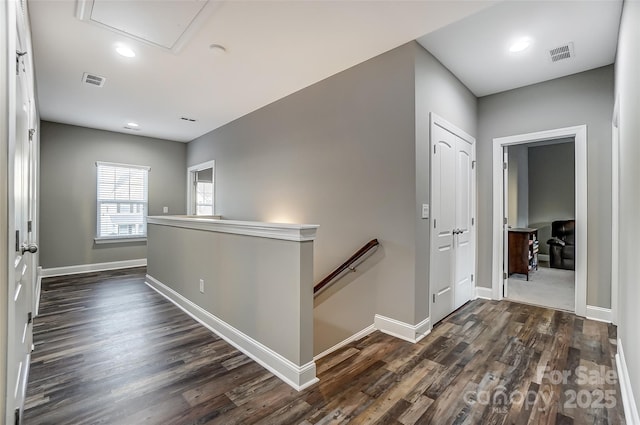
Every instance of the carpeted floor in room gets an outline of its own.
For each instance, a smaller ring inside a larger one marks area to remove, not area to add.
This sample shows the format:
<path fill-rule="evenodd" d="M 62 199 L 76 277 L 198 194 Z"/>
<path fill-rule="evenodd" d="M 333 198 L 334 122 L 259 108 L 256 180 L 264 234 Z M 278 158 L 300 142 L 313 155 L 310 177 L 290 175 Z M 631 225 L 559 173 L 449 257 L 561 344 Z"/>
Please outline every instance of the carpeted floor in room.
<path fill-rule="evenodd" d="M 538 270 L 530 273 L 528 282 L 525 275 L 517 274 L 512 274 L 508 280 L 508 287 L 507 298 L 514 301 L 521 302 L 557 309 L 575 312 L 575 271 L 569 270 L 550 268 L 540 266 Z"/>

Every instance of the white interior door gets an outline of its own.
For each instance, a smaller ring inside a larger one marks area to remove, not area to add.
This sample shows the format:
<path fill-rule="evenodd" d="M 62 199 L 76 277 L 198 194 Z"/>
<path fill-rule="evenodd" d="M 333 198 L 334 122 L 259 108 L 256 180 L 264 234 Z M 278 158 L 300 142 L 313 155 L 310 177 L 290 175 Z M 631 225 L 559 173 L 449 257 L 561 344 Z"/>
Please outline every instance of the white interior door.
<path fill-rule="evenodd" d="M 454 247 L 455 280 L 454 301 L 454 310 L 471 300 L 473 293 L 472 276 L 474 272 L 474 251 L 472 222 L 473 218 L 473 194 L 472 190 L 473 184 L 473 148 L 472 144 L 456 136 L 456 149 L 455 154 L 456 158 L 455 171 L 455 214 Z"/>
<path fill-rule="evenodd" d="M 456 174 L 456 157 L 457 141 L 456 136 L 439 126 L 433 125 L 431 134 L 433 151 L 431 165 L 432 169 L 431 176 L 431 193 L 432 227 L 430 274 L 431 306 L 430 313 L 432 324 L 437 323 L 454 310 L 454 230 L 456 226 L 456 192 L 455 188 Z"/>
<path fill-rule="evenodd" d="M 503 213 L 503 241 L 504 253 L 503 257 L 502 274 L 499 279 L 502 283 L 502 291 L 503 297 L 508 297 L 508 285 L 509 267 L 508 263 L 509 259 L 508 249 L 509 245 L 508 241 L 509 235 L 509 221 L 510 217 L 508 216 L 509 206 L 509 170 L 508 163 L 509 165 L 508 146 L 505 146 L 503 152 Z M 517 219 L 516 216 L 510 219 Z"/>
<path fill-rule="evenodd" d="M 431 173 L 431 196 L 432 226 L 430 268 L 430 292 L 431 300 L 430 317 L 433 325 L 473 298 L 475 265 L 475 166 L 475 146 L 471 137 L 467 141 L 453 132 L 461 132 L 447 122 L 446 126 L 435 123 L 432 118 L 431 132 L 432 150 Z"/>
<path fill-rule="evenodd" d="M 13 159 L 13 186 L 12 200 L 13 208 L 13 225 L 11 230 L 15 233 L 15 249 L 10 255 L 10 263 L 13 267 L 10 281 L 8 319 L 9 323 L 8 348 L 8 374 L 7 399 L 8 415 L 14 414 L 17 419 L 21 416 L 26 388 L 29 362 L 32 343 L 32 302 L 35 277 L 32 272 L 32 253 L 36 252 L 37 246 L 32 243 L 28 226 L 30 210 L 30 173 L 32 162 L 30 156 L 30 127 L 32 107 L 32 98 L 27 71 L 26 58 L 21 54 L 26 51 L 25 44 L 25 34 L 21 26 L 21 10 L 17 10 L 18 15 L 18 28 L 16 42 L 18 60 L 15 78 L 15 108 L 16 114 L 13 140 L 10 140 L 10 160 Z"/>

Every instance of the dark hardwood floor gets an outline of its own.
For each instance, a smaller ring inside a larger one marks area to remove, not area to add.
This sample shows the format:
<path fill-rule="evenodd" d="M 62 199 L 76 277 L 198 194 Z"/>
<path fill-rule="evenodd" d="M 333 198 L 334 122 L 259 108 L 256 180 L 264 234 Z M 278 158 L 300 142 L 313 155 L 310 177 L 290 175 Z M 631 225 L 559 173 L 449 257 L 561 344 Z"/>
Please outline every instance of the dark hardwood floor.
<path fill-rule="evenodd" d="M 376 332 L 316 362 L 320 383 L 298 393 L 190 318 L 144 284 L 144 269 L 127 270 L 44 279 L 39 317 L 35 318 L 33 351 L 24 424 L 306 424 L 547 424 L 625 424 L 614 362 L 616 330 L 612 325 L 586 320 L 568 313 L 509 302 L 478 300 L 468 303 L 433 329 L 432 333 L 416 345 Z"/>

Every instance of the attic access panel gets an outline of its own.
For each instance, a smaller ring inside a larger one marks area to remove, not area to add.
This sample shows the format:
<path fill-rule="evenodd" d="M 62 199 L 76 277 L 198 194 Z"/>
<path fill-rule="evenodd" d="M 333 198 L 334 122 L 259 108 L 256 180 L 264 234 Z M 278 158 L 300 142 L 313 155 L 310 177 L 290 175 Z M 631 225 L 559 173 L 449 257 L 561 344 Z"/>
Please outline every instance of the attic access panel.
<path fill-rule="evenodd" d="M 213 8 L 214 2 L 210 0 L 182 0 L 148 1 L 143 0 L 129 1 L 97 0 L 78 0 L 77 11 L 76 15 L 79 19 L 93 23 L 128 37 L 177 53 L 189 40 L 199 27 L 203 25 Z"/>

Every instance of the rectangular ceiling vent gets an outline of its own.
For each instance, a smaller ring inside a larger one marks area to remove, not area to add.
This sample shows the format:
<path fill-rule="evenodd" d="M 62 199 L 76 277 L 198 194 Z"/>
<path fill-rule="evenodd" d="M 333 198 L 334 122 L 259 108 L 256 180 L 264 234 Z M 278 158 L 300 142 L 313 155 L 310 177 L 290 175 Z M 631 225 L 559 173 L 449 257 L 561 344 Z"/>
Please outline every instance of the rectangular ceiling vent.
<path fill-rule="evenodd" d="M 99 87 L 103 87 L 105 83 L 106 79 L 105 77 L 94 75 L 95 74 L 84 73 L 82 79 L 83 83 Z"/>
<path fill-rule="evenodd" d="M 572 58 L 575 56 L 573 43 L 571 42 L 561 46 L 554 48 L 549 51 L 550 57 L 551 62 L 556 62 Z"/>
<path fill-rule="evenodd" d="M 181 117 L 180 119 L 184 121 L 191 122 L 196 122 L 196 119 L 191 118 L 187 117 Z"/>

